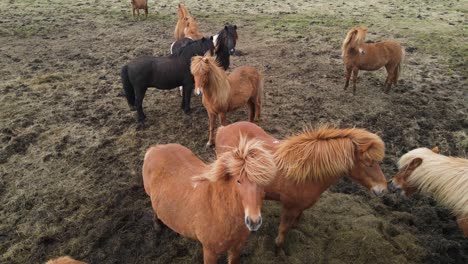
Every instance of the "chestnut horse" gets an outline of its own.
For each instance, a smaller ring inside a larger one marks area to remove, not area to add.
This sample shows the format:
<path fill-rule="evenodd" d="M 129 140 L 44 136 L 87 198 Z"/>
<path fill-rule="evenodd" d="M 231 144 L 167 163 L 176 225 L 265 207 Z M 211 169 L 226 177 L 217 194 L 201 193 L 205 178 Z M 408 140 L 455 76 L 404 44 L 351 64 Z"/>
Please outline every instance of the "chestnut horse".
<path fill-rule="evenodd" d="M 346 82 L 344 88 L 345 91 L 349 84 L 351 74 L 353 74 L 353 94 L 356 94 L 356 83 L 359 70 L 371 71 L 375 71 L 385 66 L 387 72 L 386 87 L 384 91 L 387 95 L 390 90 L 392 84 L 396 85 L 400 74 L 405 53 L 403 48 L 398 43 L 391 41 L 384 41 L 373 43 L 364 43 L 368 29 L 364 27 L 353 27 L 347 34 L 342 47 L 342 55 L 346 69 Z"/>
<path fill-rule="evenodd" d="M 188 149 L 178 144 L 158 145 L 149 148 L 145 155 L 143 167 L 143 178 L 145 191 L 150 197 L 153 208 L 158 218 L 165 224 L 179 234 L 200 241 L 203 247 L 204 263 L 216 263 L 219 255 L 227 251 L 230 263 L 238 263 L 241 249 L 249 235 L 249 231 L 256 231 L 262 223 L 261 212 L 262 202 L 264 195 L 264 186 L 270 183 L 276 174 L 276 168 L 271 153 L 265 149 L 260 141 L 252 140 L 248 141 L 242 137 L 238 145 L 233 149 L 219 156 L 217 160 L 210 165 L 206 165 Z"/>
<path fill-rule="evenodd" d="M 203 56 L 196 56 L 192 58 L 191 71 L 195 81 L 195 89 L 199 90 L 203 92 L 202 103 L 208 112 L 209 122 L 209 139 L 206 146 L 211 146 L 213 143 L 213 135 L 217 116 L 222 126 L 227 126 L 226 113 L 233 111 L 247 104 L 248 108 L 250 122 L 256 121 L 260 118 L 261 110 L 261 99 L 263 91 L 263 79 L 261 74 L 254 68 L 250 66 L 243 66 L 235 68 L 229 75 L 216 63 L 216 59 L 208 55 Z"/>
<path fill-rule="evenodd" d="M 184 18 L 185 25 L 184 32 L 185 37 L 195 40 L 203 38 L 205 36 L 201 33 L 200 33 L 198 24 L 195 19 L 194 17 L 189 16 Z"/>
<path fill-rule="evenodd" d="M 237 145 L 240 139 L 237 135 L 241 133 L 249 138 L 261 140 L 274 155 L 278 171 L 277 177 L 264 189 L 267 193 L 266 199 L 280 201 L 282 205 L 282 210 L 278 236 L 275 241 L 278 249 L 283 247 L 285 238 L 290 228 L 298 221 L 304 210 L 314 205 L 319 199 L 321 194 L 341 177 L 347 175 L 352 179 L 369 189 L 375 195 L 379 196 L 387 191 L 387 181 L 378 163 L 384 158 L 384 143 L 378 136 L 363 129 L 354 128 L 340 129 L 324 126 L 315 129 L 307 128 L 301 133 L 290 137 L 281 142 L 253 123 L 245 122 L 238 122 L 218 129 L 216 140 L 216 152 L 218 156 Z"/>
<path fill-rule="evenodd" d="M 46 264 L 87 264 L 87 263 L 79 261 L 76 260 L 68 256 L 61 256 L 63 257 L 58 257 L 58 258 L 47 261 Z"/>
<path fill-rule="evenodd" d="M 177 11 L 178 15 L 178 20 L 175 28 L 174 35 L 175 39 L 178 40 L 179 40 L 185 37 L 184 32 L 186 22 L 185 18 L 189 16 L 190 16 L 189 12 L 187 8 L 184 4 L 180 3 L 179 3 Z"/>
<path fill-rule="evenodd" d="M 148 9 L 147 0 L 131 0 L 132 8 L 133 18 L 135 18 L 135 9 L 136 11 L 139 19 L 139 11 L 140 9 L 144 9 L 145 13 L 145 20 L 147 17 L 148 13 Z"/>
<path fill-rule="evenodd" d="M 457 219 L 458 225 L 463 232 L 465 237 L 468 237 L 468 160 L 460 158 L 450 157 L 438 154 L 438 148 L 432 150 L 425 148 L 419 148 L 411 151 L 402 156 L 398 163 L 399 171 L 392 179 L 391 188 L 409 196 L 417 191 L 425 193 L 432 193 L 437 201 L 452 210 Z"/>

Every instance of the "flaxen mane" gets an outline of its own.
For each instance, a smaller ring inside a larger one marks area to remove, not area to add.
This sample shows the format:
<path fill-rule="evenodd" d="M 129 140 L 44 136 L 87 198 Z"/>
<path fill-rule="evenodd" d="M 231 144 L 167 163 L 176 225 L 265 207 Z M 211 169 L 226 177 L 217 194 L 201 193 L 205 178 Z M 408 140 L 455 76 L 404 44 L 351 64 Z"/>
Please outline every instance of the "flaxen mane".
<path fill-rule="evenodd" d="M 206 54 L 204 57 L 200 56 L 196 56 L 192 58 L 191 71 L 192 75 L 206 75 L 207 81 L 206 85 L 202 89 L 207 89 L 211 96 L 214 104 L 220 108 L 225 108 L 228 104 L 231 87 L 227 77 L 228 77 L 224 70 L 218 65 L 215 58 Z"/>
<path fill-rule="evenodd" d="M 349 48 L 357 48 L 365 42 L 367 32 L 367 28 L 363 27 L 354 27 L 350 30 L 349 30 L 345 39 L 343 42 L 342 49 L 342 56 L 346 55 L 345 54 L 345 51 Z"/>
<path fill-rule="evenodd" d="M 378 136 L 363 129 L 354 128 L 344 129 L 339 129 L 325 125 L 315 129 L 311 128 L 304 129 L 303 133 L 293 136 L 283 141 L 279 146 L 275 154 L 275 158 L 278 169 L 288 177 L 293 179 L 297 182 L 303 182 L 308 180 L 319 181 L 323 181 L 331 177 L 340 177 L 348 173 L 354 167 L 356 156 L 356 151 L 362 151 L 362 159 L 372 161 L 381 161 L 384 156 L 384 143 Z"/>
<path fill-rule="evenodd" d="M 245 137 L 241 135 L 238 147 L 228 152 L 223 153 L 211 166 L 209 171 L 202 175 L 193 177 L 193 180 L 208 180 L 214 182 L 228 175 L 235 175 L 244 174 L 251 181 L 259 185 L 264 186 L 268 185 L 274 178 L 276 174 L 276 167 L 272 153 L 266 149 L 261 141 L 257 140 L 249 140 Z"/>
<path fill-rule="evenodd" d="M 419 191 L 427 193 L 432 193 L 439 202 L 452 209 L 457 216 L 468 216 L 468 159 L 449 157 L 435 153 L 429 149 L 425 148 L 418 148 L 407 153 L 400 158 L 398 165 L 400 169 L 409 164 L 414 158 L 421 158 L 422 162 L 411 174 L 407 180 L 409 185 L 417 187 Z"/>

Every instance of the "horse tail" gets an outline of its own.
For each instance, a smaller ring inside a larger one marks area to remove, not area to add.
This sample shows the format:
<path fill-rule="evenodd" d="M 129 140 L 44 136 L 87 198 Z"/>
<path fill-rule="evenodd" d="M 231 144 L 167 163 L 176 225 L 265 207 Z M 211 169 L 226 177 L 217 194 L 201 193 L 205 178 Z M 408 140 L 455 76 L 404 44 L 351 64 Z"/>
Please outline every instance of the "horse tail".
<path fill-rule="evenodd" d="M 130 107 L 134 107 L 135 105 L 135 93 L 132 85 L 128 75 L 128 65 L 126 65 L 122 67 L 121 72 L 121 76 L 123 87 L 124 93 L 127 99 L 128 103 Z"/>
<path fill-rule="evenodd" d="M 262 75 L 260 74 L 259 73 L 259 77 L 257 85 L 258 89 L 258 101 L 261 105 L 262 101 L 264 86 L 264 80 Z"/>
<path fill-rule="evenodd" d="M 401 73 L 403 65 L 403 63 L 405 56 L 405 50 L 403 46 L 401 49 L 402 52 L 400 61 L 398 65 L 396 75 L 394 84 L 396 85 L 396 83 L 397 83 Z"/>

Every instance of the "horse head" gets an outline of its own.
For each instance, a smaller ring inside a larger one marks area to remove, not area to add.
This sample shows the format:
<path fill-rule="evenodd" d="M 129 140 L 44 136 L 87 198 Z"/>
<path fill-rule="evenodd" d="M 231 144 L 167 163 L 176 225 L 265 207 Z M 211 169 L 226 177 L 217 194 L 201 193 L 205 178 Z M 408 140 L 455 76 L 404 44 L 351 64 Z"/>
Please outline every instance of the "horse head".
<path fill-rule="evenodd" d="M 255 140 L 247 140 L 247 138 L 241 135 L 239 145 L 234 149 L 219 156 L 218 160 L 212 164 L 209 173 L 205 175 L 199 176 L 192 178 L 195 182 L 203 180 L 208 180 L 213 182 L 222 180 L 235 192 L 234 197 L 240 200 L 240 204 L 232 204 L 237 207 L 241 205 L 244 216 L 244 222 L 249 231 L 257 231 L 262 223 L 261 209 L 264 196 L 264 186 L 269 185 L 276 175 L 276 166 L 271 152 L 266 149 L 261 141 Z"/>
<path fill-rule="evenodd" d="M 350 172 L 350 177 L 362 185 L 370 190 L 374 195 L 379 196 L 387 192 L 387 181 L 381 169 L 379 162 L 381 158 L 372 157 L 372 153 L 369 153 L 369 149 L 375 148 L 374 144 L 379 144 L 375 142 L 370 142 L 362 145 L 357 145 L 355 152 L 355 161 L 353 166 Z M 382 153 L 383 151 L 383 142 L 382 144 Z M 381 146 L 377 146 L 378 149 Z"/>
<path fill-rule="evenodd" d="M 237 26 L 228 24 L 226 25 L 225 25 L 223 30 L 219 33 L 220 40 L 227 48 L 228 51 L 230 55 L 234 55 L 235 54 L 235 50 L 236 44 L 238 38 L 237 31 Z"/>

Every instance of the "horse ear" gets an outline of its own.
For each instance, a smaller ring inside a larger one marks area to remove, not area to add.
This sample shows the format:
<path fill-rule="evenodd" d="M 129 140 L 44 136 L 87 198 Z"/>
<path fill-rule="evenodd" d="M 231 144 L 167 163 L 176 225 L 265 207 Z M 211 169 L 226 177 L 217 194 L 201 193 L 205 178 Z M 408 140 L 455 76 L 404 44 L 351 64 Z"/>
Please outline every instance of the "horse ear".
<path fill-rule="evenodd" d="M 212 36 L 210 36 L 210 40 L 213 41 L 214 37 Z"/>
<path fill-rule="evenodd" d="M 371 142 L 367 143 L 358 145 L 358 150 L 362 153 L 366 152 L 373 144 L 374 143 Z"/>
<path fill-rule="evenodd" d="M 412 170 L 411 171 L 415 169 L 419 166 L 421 165 L 422 161 L 422 159 L 420 158 L 416 158 L 412 160 L 408 166 L 408 170 Z"/>
<path fill-rule="evenodd" d="M 235 30 L 237 30 L 237 26 L 235 25 L 233 26 Z"/>
<path fill-rule="evenodd" d="M 228 26 L 226 24 L 224 27 L 224 30 L 228 30 Z"/>
<path fill-rule="evenodd" d="M 432 151 L 433 152 L 437 154 L 439 153 L 439 149 L 436 145 L 435 147 L 431 149 Z"/>

